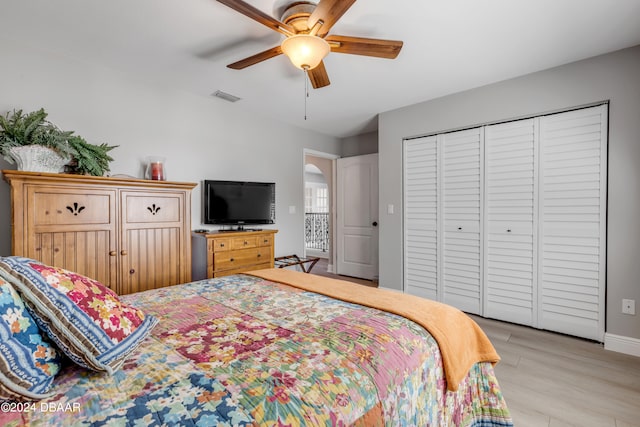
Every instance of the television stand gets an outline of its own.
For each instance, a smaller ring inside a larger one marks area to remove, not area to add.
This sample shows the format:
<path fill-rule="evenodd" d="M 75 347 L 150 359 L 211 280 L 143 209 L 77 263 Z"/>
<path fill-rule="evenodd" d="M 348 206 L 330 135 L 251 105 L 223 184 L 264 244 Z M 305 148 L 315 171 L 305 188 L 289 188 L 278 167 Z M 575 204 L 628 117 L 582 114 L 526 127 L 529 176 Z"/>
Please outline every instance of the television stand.
<path fill-rule="evenodd" d="M 242 231 L 226 229 L 202 233 L 192 233 L 192 280 L 198 280 L 228 275 L 248 271 L 274 267 L 274 248 L 275 234 L 279 230 L 265 229 L 261 231 L 250 231 L 246 229 Z"/>

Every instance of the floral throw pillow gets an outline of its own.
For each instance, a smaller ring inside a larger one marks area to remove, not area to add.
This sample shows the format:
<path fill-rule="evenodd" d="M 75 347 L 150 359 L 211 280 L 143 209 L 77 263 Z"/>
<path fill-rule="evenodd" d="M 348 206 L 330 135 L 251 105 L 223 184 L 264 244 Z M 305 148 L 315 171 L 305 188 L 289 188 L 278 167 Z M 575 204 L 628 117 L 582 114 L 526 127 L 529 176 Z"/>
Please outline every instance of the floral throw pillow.
<path fill-rule="evenodd" d="M 11 284 L 0 275 L 0 399 L 18 400 L 33 399 L 41 399 L 47 397 L 54 377 L 60 371 L 60 354 L 41 334 L 33 318 L 25 308 L 23 301 Z"/>
<path fill-rule="evenodd" d="M 22 295 L 28 309 L 40 327 L 70 359 L 81 366 L 98 371 L 105 371 L 111 374 L 120 368 L 130 353 L 142 342 L 157 323 L 157 319 L 132 306 L 122 303 L 114 292 L 100 282 L 70 271 L 46 265 L 32 259 L 17 257 L 0 258 L 0 269 L 15 277 L 14 286 Z"/>

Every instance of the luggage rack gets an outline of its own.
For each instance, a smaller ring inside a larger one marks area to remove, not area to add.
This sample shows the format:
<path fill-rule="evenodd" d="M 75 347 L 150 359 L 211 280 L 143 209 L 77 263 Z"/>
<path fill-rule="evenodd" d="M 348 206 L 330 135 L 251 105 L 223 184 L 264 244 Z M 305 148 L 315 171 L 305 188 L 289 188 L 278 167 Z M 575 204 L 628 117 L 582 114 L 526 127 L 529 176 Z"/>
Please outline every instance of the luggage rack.
<path fill-rule="evenodd" d="M 301 269 L 306 273 L 310 273 L 311 270 L 319 260 L 319 257 L 300 257 L 294 254 L 285 256 L 277 257 L 274 260 L 275 266 L 279 268 L 283 268 L 289 266 L 300 265 Z"/>

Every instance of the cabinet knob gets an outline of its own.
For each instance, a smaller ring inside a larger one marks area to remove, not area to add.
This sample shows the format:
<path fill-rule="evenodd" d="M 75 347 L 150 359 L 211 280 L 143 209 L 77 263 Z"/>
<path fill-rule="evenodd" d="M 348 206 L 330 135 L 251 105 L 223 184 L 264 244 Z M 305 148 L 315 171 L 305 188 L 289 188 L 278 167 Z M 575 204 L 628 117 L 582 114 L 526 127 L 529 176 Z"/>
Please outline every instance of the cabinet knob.
<path fill-rule="evenodd" d="M 135 268 L 134 270 L 133 268 L 129 270 L 129 274 L 134 274 L 135 272 Z"/>
<path fill-rule="evenodd" d="M 260 252 L 259 254 L 258 252 L 257 257 L 260 258 L 261 256 Z"/>
<path fill-rule="evenodd" d="M 248 242 L 246 241 L 244 241 L 244 245 L 248 245 Z"/>
<path fill-rule="evenodd" d="M 268 239 L 264 239 L 263 243 L 265 243 L 265 244 L 269 242 Z"/>
<path fill-rule="evenodd" d="M 458 230 L 462 230 L 462 227 L 458 227 Z"/>
<path fill-rule="evenodd" d="M 117 251 L 110 251 L 109 254 L 109 256 L 113 256 L 112 257 L 117 255 Z"/>
<path fill-rule="evenodd" d="M 129 255 L 128 254 L 126 250 L 125 250 L 121 250 L 120 254 L 123 256 Z"/>
<path fill-rule="evenodd" d="M 230 258 L 230 262 L 234 262 L 234 258 Z"/>
<path fill-rule="evenodd" d="M 505 230 L 509 233 L 513 230 L 510 229 Z"/>
<path fill-rule="evenodd" d="M 220 243 L 220 247 L 224 247 L 226 245 L 224 243 Z"/>

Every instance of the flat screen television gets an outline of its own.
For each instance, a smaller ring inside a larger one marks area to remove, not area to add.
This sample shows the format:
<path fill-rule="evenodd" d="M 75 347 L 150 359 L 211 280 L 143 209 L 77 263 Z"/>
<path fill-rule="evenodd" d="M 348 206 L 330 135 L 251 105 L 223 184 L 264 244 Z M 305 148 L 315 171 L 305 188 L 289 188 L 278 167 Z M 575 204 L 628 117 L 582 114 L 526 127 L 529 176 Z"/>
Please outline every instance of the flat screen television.
<path fill-rule="evenodd" d="M 204 197 L 203 204 L 203 224 L 234 225 L 241 229 L 246 225 L 275 224 L 275 183 L 233 181 L 205 180 L 203 188 Z"/>

